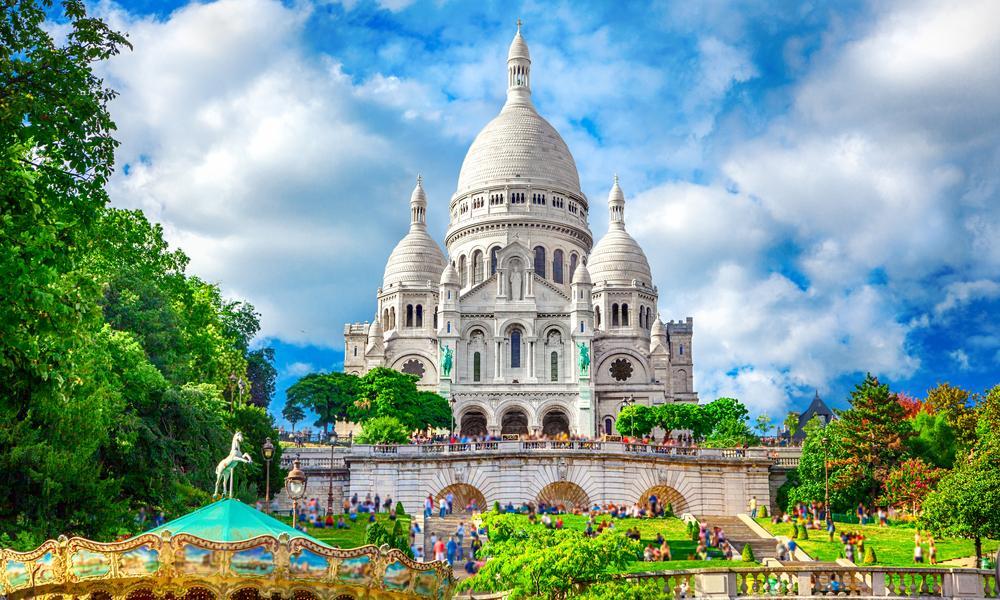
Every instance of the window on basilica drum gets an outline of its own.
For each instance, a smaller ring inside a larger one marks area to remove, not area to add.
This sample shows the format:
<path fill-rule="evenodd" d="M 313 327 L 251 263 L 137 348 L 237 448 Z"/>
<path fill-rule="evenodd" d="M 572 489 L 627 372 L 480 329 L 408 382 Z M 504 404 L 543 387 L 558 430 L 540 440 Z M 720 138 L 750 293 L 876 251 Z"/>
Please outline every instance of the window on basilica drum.
<path fill-rule="evenodd" d="M 558 371 L 558 354 L 556 351 L 552 351 L 550 356 L 551 368 L 551 381 L 555 382 L 558 381 L 559 376 Z"/>
<path fill-rule="evenodd" d="M 563 283 L 563 261 L 564 255 L 562 250 L 556 250 L 553 254 L 552 278 L 555 283 Z"/>
<path fill-rule="evenodd" d="M 521 331 L 516 329 L 511 332 L 510 343 L 511 343 L 510 358 L 510 364 L 511 368 L 521 368 Z"/>
<path fill-rule="evenodd" d="M 481 382 L 481 352 L 475 352 L 473 356 L 473 382 Z"/>

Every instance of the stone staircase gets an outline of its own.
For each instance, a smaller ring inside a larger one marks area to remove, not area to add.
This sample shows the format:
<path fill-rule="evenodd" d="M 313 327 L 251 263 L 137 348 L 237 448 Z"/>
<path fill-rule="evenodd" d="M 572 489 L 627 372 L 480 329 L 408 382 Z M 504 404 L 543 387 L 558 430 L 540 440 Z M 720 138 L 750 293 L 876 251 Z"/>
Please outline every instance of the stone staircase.
<path fill-rule="evenodd" d="M 762 538 L 739 519 L 735 516 L 702 515 L 697 517 L 698 521 L 711 527 L 717 526 L 721 528 L 737 553 L 741 552 L 745 544 L 749 544 L 753 551 L 755 559 L 759 562 L 766 558 L 773 558 L 777 555 L 775 551 L 776 541 L 772 538 Z"/>
<path fill-rule="evenodd" d="M 436 534 L 438 538 L 448 542 L 449 537 L 453 536 L 460 523 L 465 523 L 465 535 L 462 542 L 464 556 L 466 559 L 470 555 L 472 526 L 470 514 L 456 512 L 443 518 L 432 516 L 424 521 L 423 535 L 424 539 L 424 560 L 428 561 L 433 560 L 433 549 L 431 543 L 431 534 Z M 455 576 L 464 576 L 464 560 L 460 563 L 457 558 L 454 566 Z"/>

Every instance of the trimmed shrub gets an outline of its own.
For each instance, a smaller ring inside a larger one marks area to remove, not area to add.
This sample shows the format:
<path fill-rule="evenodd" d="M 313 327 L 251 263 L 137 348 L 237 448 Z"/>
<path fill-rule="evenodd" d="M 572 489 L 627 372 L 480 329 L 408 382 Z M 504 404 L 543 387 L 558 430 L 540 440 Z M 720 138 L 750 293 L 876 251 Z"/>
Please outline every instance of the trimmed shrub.
<path fill-rule="evenodd" d="M 389 543 L 391 540 L 391 535 L 381 523 L 377 521 L 369 524 L 366 530 L 365 543 L 372 545 L 379 546 L 384 543 Z"/>
<path fill-rule="evenodd" d="M 495 501 L 494 504 L 493 508 L 494 512 L 498 514 L 501 513 L 501 506 L 499 502 L 500 501 Z"/>
<path fill-rule="evenodd" d="M 871 546 L 867 546 L 864 555 L 863 561 L 862 561 L 864 565 L 873 565 L 877 563 L 877 558 L 876 554 L 874 550 Z"/>
<path fill-rule="evenodd" d="M 741 553 L 741 557 L 743 561 L 750 562 L 755 562 L 755 557 L 751 545 L 748 543 L 744 545 Z"/>
<path fill-rule="evenodd" d="M 665 507 L 663 512 L 663 516 L 666 517 L 675 517 L 674 512 L 672 504 L 672 502 L 668 502 Z"/>
<path fill-rule="evenodd" d="M 401 501 L 396 502 L 395 511 L 397 515 L 397 516 L 401 516 L 406 515 L 405 510 L 404 512 L 404 507 Z"/>
<path fill-rule="evenodd" d="M 758 517 L 762 518 L 766 518 L 770 515 L 768 515 L 768 511 L 766 506 L 760 506 L 758 510 Z"/>

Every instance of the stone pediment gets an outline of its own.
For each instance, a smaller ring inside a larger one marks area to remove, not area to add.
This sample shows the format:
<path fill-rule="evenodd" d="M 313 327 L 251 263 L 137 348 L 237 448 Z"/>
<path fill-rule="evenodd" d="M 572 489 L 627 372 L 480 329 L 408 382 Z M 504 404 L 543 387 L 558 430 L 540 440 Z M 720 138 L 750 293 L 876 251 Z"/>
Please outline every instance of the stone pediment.
<path fill-rule="evenodd" d="M 486 280 L 474 286 L 460 297 L 460 305 L 463 309 L 467 308 L 478 310 L 500 306 L 519 307 L 532 307 L 544 312 L 561 312 L 567 309 L 570 298 L 557 286 L 535 275 L 533 283 L 534 298 L 527 298 L 515 301 L 496 297 L 497 287 L 497 273 Z"/>

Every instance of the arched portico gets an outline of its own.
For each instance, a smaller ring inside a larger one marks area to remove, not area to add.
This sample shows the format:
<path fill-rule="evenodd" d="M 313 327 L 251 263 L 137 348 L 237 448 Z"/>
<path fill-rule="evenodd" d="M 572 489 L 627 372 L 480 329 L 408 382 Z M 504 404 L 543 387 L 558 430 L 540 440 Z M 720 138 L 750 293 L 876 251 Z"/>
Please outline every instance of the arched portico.
<path fill-rule="evenodd" d="M 570 431 L 570 423 L 568 414 L 563 408 L 552 408 L 543 414 L 541 423 L 542 433 L 547 436 L 557 436 L 563 434 L 569 435 Z"/>
<path fill-rule="evenodd" d="M 519 406 L 514 406 L 505 411 L 500 418 L 501 434 L 508 434 L 527 435 L 529 422 L 528 411 Z"/>
<path fill-rule="evenodd" d="M 459 432 L 461 436 L 474 437 L 485 437 L 488 433 L 488 418 L 484 410 L 476 408 L 470 408 L 463 413 L 460 419 L 460 428 Z"/>

